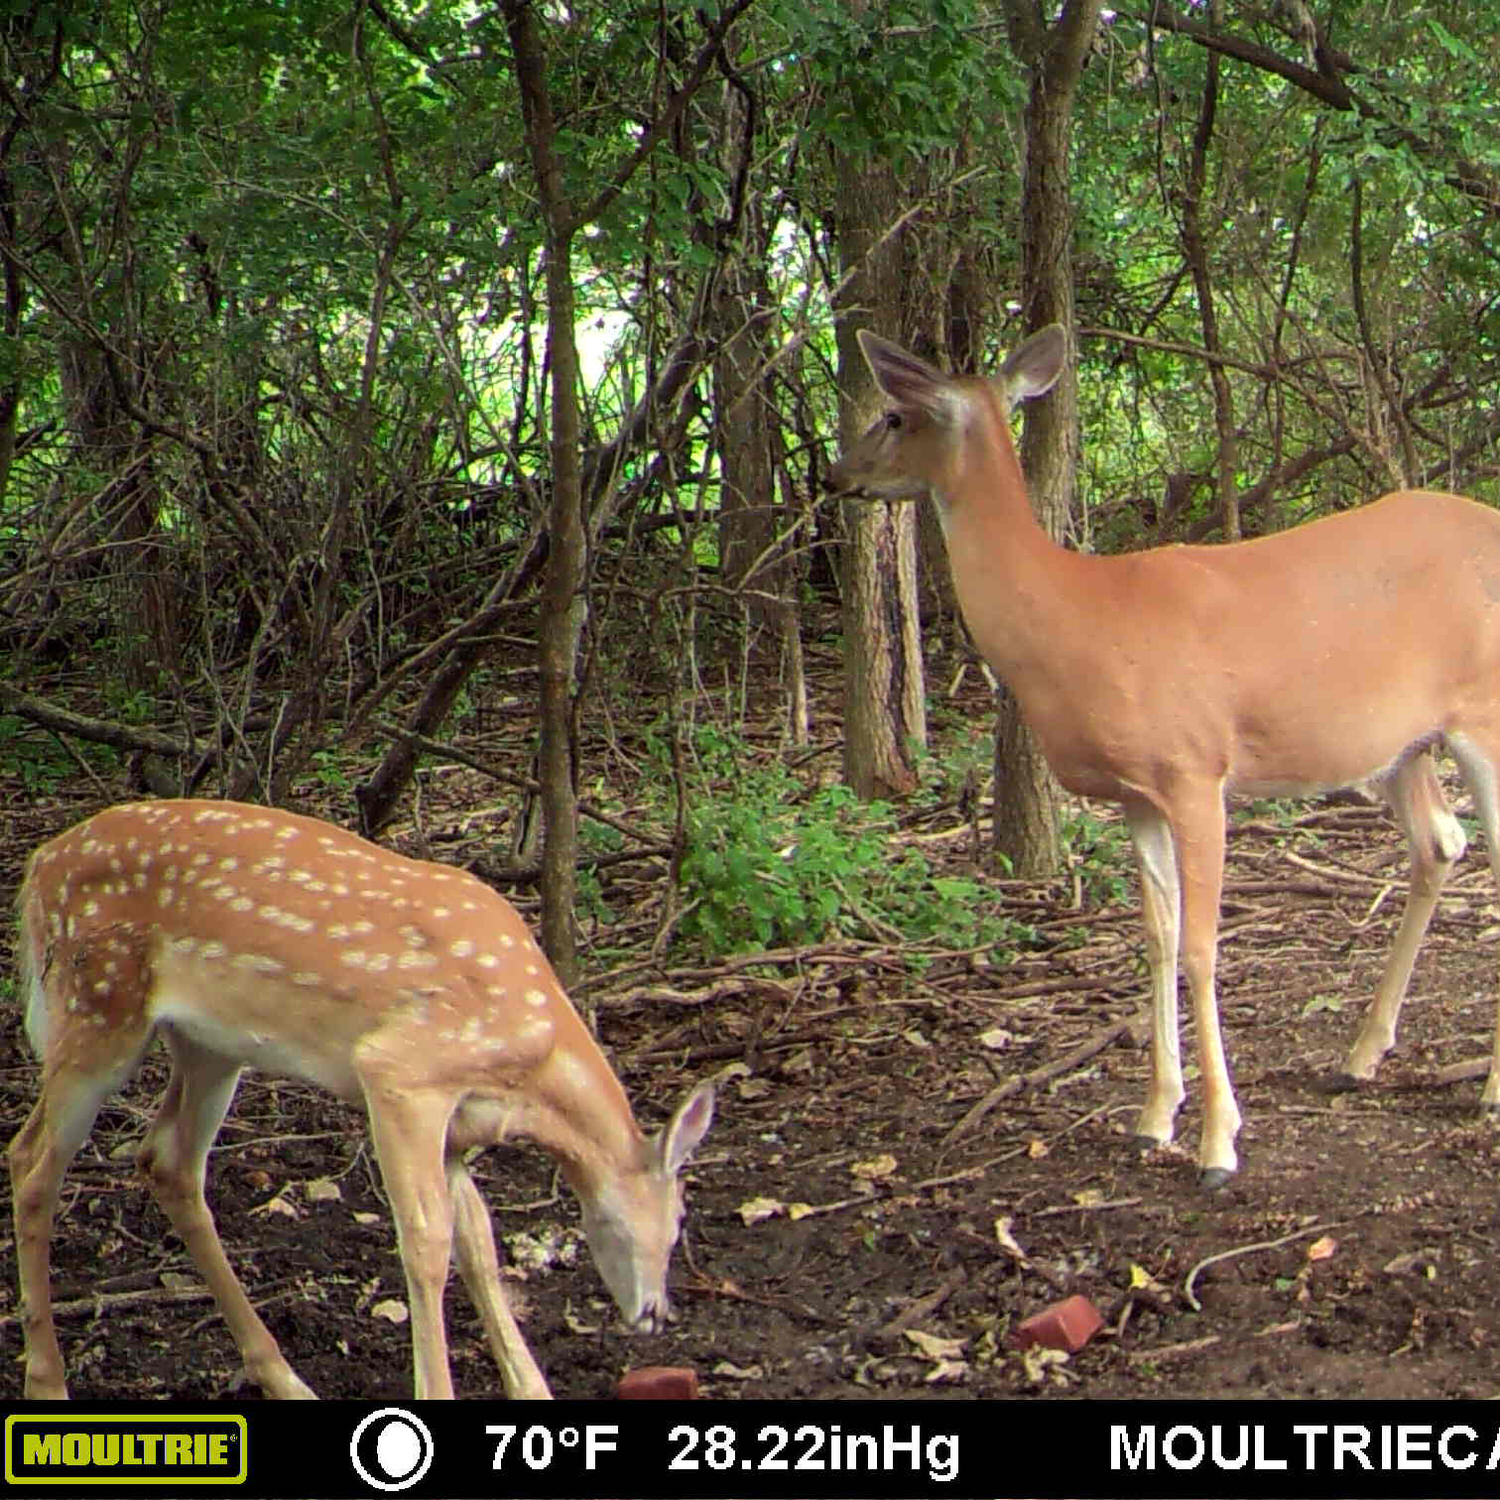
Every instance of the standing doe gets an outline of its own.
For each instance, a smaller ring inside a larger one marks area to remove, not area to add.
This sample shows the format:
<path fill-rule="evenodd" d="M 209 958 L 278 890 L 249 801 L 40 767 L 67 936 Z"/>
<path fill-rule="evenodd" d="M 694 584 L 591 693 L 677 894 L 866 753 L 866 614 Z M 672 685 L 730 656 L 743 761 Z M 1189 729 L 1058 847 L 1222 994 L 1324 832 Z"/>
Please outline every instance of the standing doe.
<path fill-rule="evenodd" d="M 98 814 L 34 851 L 20 892 L 20 986 L 29 1038 L 42 1063 L 41 1097 L 9 1148 L 29 1398 L 62 1399 L 68 1394 L 50 1301 L 50 1238 L 62 1178 L 107 1096 L 127 1083 L 158 1033 L 171 1051 L 171 1079 L 138 1154 L 139 1166 L 218 1304 L 252 1380 L 274 1398 L 311 1398 L 230 1268 L 203 1193 L 207 1156 L 245 1066 L 309 1080 L 365 1107 L 394 1218 L 409 1291 L 417 1398 L 453 1396 L 441 1300 L 452 1255 L 479 1313 L 509 1396 L 546 1398 L 550 1391 L 504 1300 L 489 1213 L 463 1160 L 466 1149 L 526 1136 L 553 1152 L 582 1205 L 583 1224 L 598 1270 L 630 1326 L 654 1329 L 669 1313 L 665 1276 L 683 1212 L 678 1173 L 712 1123 L 712 1085 L 691 1092 L 658 1137 L 641 1134 L 621 1085 L 512 905 L 469 873 L 402 857 L 313 818 L 233 803 L 185 800 L 123 805 Z"/>
<path fill-rule="evenodd" d="M 1122 805 L 1140 866 L 1152 999 L 1151 1081 L 1136 1130 L 1145 1145 L 1169 1142 L 1184 1089 L 1177 1037 L 1178 942 L 1193 1004 L 1204 1096 L 1199 1165 L 1203 1186 L 1220 1187 L 1235 1171 L 1239 1115 L 1223 1052 L 1213 978 L 1225 847 L 1226 796 L 1304 794 L 1371 780 L 1393 808 L 1410 844 L 1413 877 L 1386 973 L 1344 1066 L 1347 1080 L 1369 1080 L 1394 1042 L 1397 1017 L 1441 885 L 1466 843 L 1436 779 L 1431 751 L 1446 748 L 1468 784 L 1500 880 L 1496 771 L 1500 761 L 1500 514 L 1454 495 L 1411 490 L 1262 539 L 1220 546 L 1176 546 L 1117 556 L 1078 555 L 1056 544 L 1035 519 L 1009 431 L 1012 404 L 1050 390 L 1065 360 L 1066 334 L 1053 324 L 1024 341 L 993 380 L 948 377 L 892 343 L 861 330 L 861 349 L 890 407 L 829 471 L 829 489 L 874 498 L 905 498 L 929 489 L 938 506 L 960 606 L 979 649 L 1013 693 L 1063 787 Z M 1493 1060 L 1482 1106 L 1500 1105 L 1500 1066 Z"/>

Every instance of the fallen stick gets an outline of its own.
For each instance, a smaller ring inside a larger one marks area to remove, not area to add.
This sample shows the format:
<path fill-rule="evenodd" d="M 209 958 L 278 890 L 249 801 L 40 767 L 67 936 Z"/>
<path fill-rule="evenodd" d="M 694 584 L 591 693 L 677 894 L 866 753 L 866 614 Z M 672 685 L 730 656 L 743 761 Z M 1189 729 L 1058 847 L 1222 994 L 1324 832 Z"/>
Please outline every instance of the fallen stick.
<path fill-rule="evenodd" d="M 1129 1352 L 1126 1357 L 1132 1363 L 1155 1363 L 1188 1356 L 1209 1348 L 1221 1341 L 1221 1335 L 1209 1335 L 1204 1337 L 1170 1345 L 1145 1348 Z"/>
<path fill-rule="evenodd" d="M 212 1294 L 206 1287 L 170 1288 L 159 1287 L 119 1293 L 104 1293 L 52 1304 L 52 1312 L 56 1318 L 63 1319 L 88 1314 L 97 1315 L 124 1307 L 143 1305 L 174 1305 L 212 1300 Z M 20 1314 L 8 1314 L 0 1317 L 0 1329 L 16 1325 L 20 1322 Z"/>
<path fill-rule="evenodd" d="M 1014 1076 L 1001 1082 L 976 1103 L 944 1137 L 941 1150 L 945 1151 L 959 1138 L 985 1117 L 997 1104 L 1024 1091 L 1041 1086 L 1076 1069 L 1126 1035 L 1136 1036 L 1138 1024 L 1136 1017 L 1113 1023 L 1064 1056 L 1024 1074 Z"/>
<path fill-rule="evenodd" d="M 1138 1206 L 1143 1200 L 1137 1196 L 1094 1203 L 1083 1203 L 1056 1205 L 1033 1211 L 1027 1217 L 1036 1219 L 1076 1213 L 1093 1212 L 1102 1212 Z"/>
<path fill-rule="evenodd" d="M 1185 1280 L 1183 1290 L 1185 1299 L 1194 1312 L 1202 1312 L 1202 1305 L 1194 1291 L 1195 1281 L 1202 1271 L 1216 1264 L 1258 1252 L 1280 1248 L 1305 1238 L 1327 1233 L 1352 1221 L 1344 1220 L 1330 1223 L 1317 1223 L 1276 1239 L 1240 1245 L 1205 1258 L 1192 1267 Z"/>
<path fill-rule="evenodd" d="M 1491 1068 L 1491 1057 L 1485 1056 L 1447 1065 L 1439 1068 L 1424 1077 L 1423 1082 L 1430 1086 L 1446 1086 L 1475 1079 L 1487 1078 Z"/>
<path fill-rule="evenodd" d="M 866 1336 L 866 1344 L 899 1345 L 902 1333 L 936 1311 L 958 1290 L 967 1283 L 967 1273 L 961 1266 L 952 1272 L 932 1292 L 913 1300 L 894 1318 L 870 1331 Z"/>

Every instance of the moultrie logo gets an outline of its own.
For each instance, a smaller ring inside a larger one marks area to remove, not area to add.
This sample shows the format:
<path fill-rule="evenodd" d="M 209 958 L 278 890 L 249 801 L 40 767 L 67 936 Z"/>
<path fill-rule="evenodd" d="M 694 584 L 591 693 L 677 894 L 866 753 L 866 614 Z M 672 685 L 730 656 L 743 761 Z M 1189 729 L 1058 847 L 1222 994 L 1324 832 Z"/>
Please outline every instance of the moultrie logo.
<path fill-rule="evenodd" d="M 244 1416 L 139 1414 L 135 1415 L 11 1415 L 5 1421 L 5 1479 L 10 1486 L 76 1485 L 172 1487 L 245 1484 L 247 1472 L 247 1428 Z"/>
<path fill-rule="evenodd" d="M 363 1418 L 353 1432 L 349 1447 L 350 1460 L 357 1475 L 373 1488 L 385 1492 L 399 1492 L 416 1484 L 426 1475 L 433 1461 L 434 1444 L 431 1432 L 422 1420 L 407 1410 L 395 1406 L 374 1411 Z"/>

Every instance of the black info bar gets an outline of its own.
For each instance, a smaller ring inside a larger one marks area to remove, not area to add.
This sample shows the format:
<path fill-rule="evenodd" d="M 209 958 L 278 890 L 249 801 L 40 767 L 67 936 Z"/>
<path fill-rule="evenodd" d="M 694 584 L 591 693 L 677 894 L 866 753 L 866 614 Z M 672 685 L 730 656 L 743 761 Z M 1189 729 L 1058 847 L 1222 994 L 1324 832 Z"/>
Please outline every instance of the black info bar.
<path fill-rule="evenodd" d="M 179 1495 L 219 1489 L 269 1500 L 391 1495 L 473 1497 L 672 1500 L 723 1494 L 743 1500 L 876 1500 L 941 1496 L 1012 1500 L 1256 1497 L 1401 1497 L 1492 1496 L 1500 1492 L 1500 1410 L 1488 1402 L 1075 1402 L 932 1400 L 831 1403 L 759 1402 L 568 1402 L 256 1403 L 216 1406 L 42 1404 L 4 1407 L 5 1491 L 74 1495 Z"/>

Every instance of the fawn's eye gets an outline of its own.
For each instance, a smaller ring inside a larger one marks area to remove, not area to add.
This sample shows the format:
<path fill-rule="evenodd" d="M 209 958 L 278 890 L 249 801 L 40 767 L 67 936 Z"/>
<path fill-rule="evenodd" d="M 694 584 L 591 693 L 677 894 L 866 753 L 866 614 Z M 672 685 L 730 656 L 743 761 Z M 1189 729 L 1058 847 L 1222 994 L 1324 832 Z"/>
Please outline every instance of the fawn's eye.
<path fill-rule="evenodd" d="M 894 431 L 900 430 L 903 425 L 903 419 L 901 414 L 896 411 L 889 411 L 885 417 L 885 423 L 887 430 Z"/>

